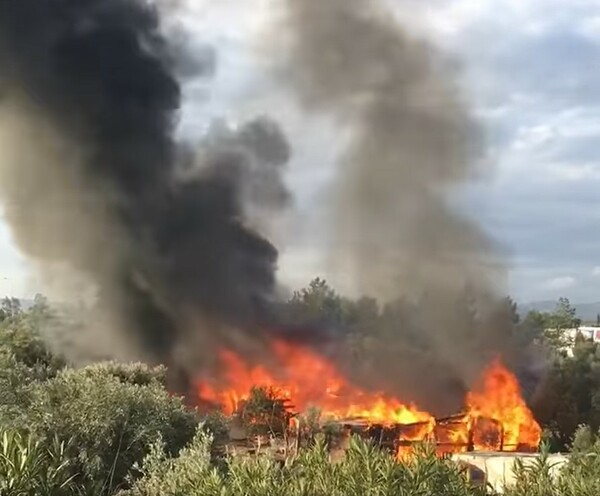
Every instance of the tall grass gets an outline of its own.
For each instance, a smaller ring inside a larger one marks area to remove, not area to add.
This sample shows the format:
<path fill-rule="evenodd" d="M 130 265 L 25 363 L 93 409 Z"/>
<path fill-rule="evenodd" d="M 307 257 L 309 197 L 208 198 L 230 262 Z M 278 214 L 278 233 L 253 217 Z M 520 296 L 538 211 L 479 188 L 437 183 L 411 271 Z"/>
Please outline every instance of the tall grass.
<path fill-rule="evenodd" d="M 74 477 L 71 472 L 70 462 L 65 455 L 65 444 L 57 442 L 51 443 L 50 447 L 29 435 L 0 428 L 0 496 L 64 496 L 74 494 L 77 489 L 73 481 Z"/>
<path fill-rule="evenodd" d="M 170 456 L 165 443 L 159 440 L 151 445 L 142 464 L 132 467 L 129 489 L 120 491 L 119 496 L 433 496 L 481 496 L 493 494 L 491 490 L 471 485 L 459 466 L 450 460 L 437 457 L 432 449 L 421 447 L 413 457 L 403 463 L 369 443 L 356 439 L 351 440 L 346 456 L 340 462 L 332 463 L 323 437 L 317 437 L 315 445 L 281 462 L 276 461 L 267 450 L 255 456 L 230 455 L 224 464 L 215 465 L 212 434 L 201 426 L 190 444 L 176 456 Z M 0 429 L 0 496 L 85 496 L 114 494 L 115 489 L 81 484 L 81 478 L 75 476 L 76 460 L 69 460 L 65 443 L 39 442 L 28 434 Z M 515 485 L 505 489 L 506 496 L 600 496 L 600 442 L 595 441 L 585 450 L 574 450 L 570 462 L 556 472 L 547 451 L 531 466 L 516 462 L 517 479 Z"/>
<path fill-rule="evenodd" d="M 470 486 L 460 469 L 452 462 L 438 458 L 432 451 L 425 448 L 412 460 L 403 464 L 370 444 L 359 440 L 352 440 L 345 458 L 340 463 L 331 463 L 324 441 L 320 440 L 311 448 L 279 464 L 266 454 L 253 457 L 232 456 L 224 470 L 218 470 L 211 463 L 211 436 L 200 429 L 192 444 L 175 459 L 166 457 L 160 444 L 155 445 L 145 461 L 143 469 L 144 477 L 135 483 L 130 491 L 124 492 L 121 496 L 174 496 L 178 495 L 195 496 L 360 496 L 475 496 L 485 494 L 484 490 Z"/>

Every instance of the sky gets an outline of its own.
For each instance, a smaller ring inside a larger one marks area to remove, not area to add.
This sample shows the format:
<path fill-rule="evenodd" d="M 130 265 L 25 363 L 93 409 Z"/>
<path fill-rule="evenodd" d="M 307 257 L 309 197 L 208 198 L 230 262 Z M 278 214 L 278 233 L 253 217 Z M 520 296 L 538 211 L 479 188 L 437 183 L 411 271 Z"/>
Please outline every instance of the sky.
<path fill-rule="evenodd" d="M 460 206 L 500 244 L 509 268 L 508 292 L 520 302 L 554 299 L 564 295 L 576 302 L 600 301 L 600 137 L 600 3 L 596 0 L 382 0 L 403 26 L 428 40 L 460 65 L 460 83 L 467 102 L 484 127 L 487 138 L 486 178 L 465 188 Z M 334 138 L 324 128 L 297 113 L 269 78 L 266 46 L 274 40 L 266 36 L 274 2 L 266 0 L 190 0 L 182 21 L 195 44 L 213 45 L 218 57 L 218 69 L 212 82 L 191 82 L 186 86 L 181 133 L 200 134 L 212 117 L 238 121 L 267 109 L 295 139 L 293 143 L 296 153 L 288 172 L 288 182 L 296 197 L 294 208 L 296 217 L 319 215 L 318 200 L 328 176 L 327 164 L 334 158 L 323 153 Z M 293 287 L 305 284 L 321 270 L 315 232 L 307 236 L 291 216 L 284 228 L 276 230 L 275 241 L 282 253 L 280 265 L 281 277 Z M 34 270 L 19 254 L 6 225 L 0 221 L 0 293 L 28 297 L 41 289 Z"/>

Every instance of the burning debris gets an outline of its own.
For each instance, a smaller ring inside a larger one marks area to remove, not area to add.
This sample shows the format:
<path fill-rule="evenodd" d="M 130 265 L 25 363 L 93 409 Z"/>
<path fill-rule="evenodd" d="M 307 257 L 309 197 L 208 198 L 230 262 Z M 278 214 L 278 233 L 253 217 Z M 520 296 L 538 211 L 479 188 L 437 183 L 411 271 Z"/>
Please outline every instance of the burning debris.
<path fill-rule="evenodd" d="M 465 412 L 446 418 L 436 418 L 432 415 L 386 394 L 368 392 L 354 386 L 345 379 L 327 359 L 301 345 L 293 346 L 283 342 L 273 342 L 272 352 L 279 364 L 273 370 L 264 365 L 251 365 L 232 352 L 223 351 L 221 355 L 223 370 L 219 384 L 201 381 L 198 385 L 198 393 L 201 400 L 219 405 L 229 415 L 244 411 L 253 387 L 260 386 L 269 391 L 272 405 L 265 410 L 272 412 L 280 409 L 287 424 L 294 411 L 301 412 L 313 407 L 319 408 L 322 421 L 337 423 L 345 437 L 356 434 L 369 438 L 400 456 L 410 453 L 416 443 L 433 442 L 440 453 L 455 453 L 469 451 L 535 451 L 540 443 L 541 430 L 522 397 L 517 379 L 497 360 L 484 373 L 483 378 L 465 398 Z M 292 430 L 298 430 L 298 424 L 292 423 Z M 250 424 L 262 423 L 255 419 Z"/>

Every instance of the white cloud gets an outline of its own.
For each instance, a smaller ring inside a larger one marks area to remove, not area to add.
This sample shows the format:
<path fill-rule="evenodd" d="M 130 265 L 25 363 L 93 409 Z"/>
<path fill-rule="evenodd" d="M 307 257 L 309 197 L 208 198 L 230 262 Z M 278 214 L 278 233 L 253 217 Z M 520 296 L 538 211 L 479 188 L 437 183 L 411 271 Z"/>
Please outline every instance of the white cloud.
<path fill-rule="evenodd" d="M 570 163 L 558 163 L 554 164 L 548 164 L 547 169 L 548 175 L 546 179 L 571 182 L 594 181 L 600 180 L 600 163 L 586 163 L 582 164 Z"/>
<path fill-rule="evenodd" d="M 592 276 L 596 277 L 600 277 L 600 266 L 597 266 L 592 269 Z"/>
<path fill-rule="evenodd" d="M 516 139 L 513 144 L 513 148 L 520 151 L 538 148 L 547 145 L 557 138 L 557 133 L 554 128 L 546 124 L 538 124 L 540 125 L 524 126 L 518 129 Z"/>
<path fill-rule="evenodd" d="M 563 276 L 549 279 L 543 282 L 540 289 L 547 291 L 555 291 L 569 289 L 573 287 L 577 282 L 575 278 L 571 276 Z"/>
<path fill-rule="evenodd" d="M 588 39 L 595 42 L 600 43 L 600 15 L 596 16 L 591 16 L 583 20 L 579 25 L 578 29 L 579 33 Z"/>

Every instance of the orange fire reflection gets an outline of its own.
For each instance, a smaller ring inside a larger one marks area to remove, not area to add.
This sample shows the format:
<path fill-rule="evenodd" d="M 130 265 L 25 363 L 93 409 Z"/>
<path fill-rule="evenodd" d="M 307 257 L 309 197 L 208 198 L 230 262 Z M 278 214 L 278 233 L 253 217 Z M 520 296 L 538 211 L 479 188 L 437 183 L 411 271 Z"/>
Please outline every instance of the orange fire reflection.
<path fill-rule="evenodd" d="M 368 424 L 405 425 L 399 437 L 405 442 L 435 439 L 440 452 L 465 451 L 469 449 L 514 451 L 518 449 L 534 450 L 539 444 L 541 430 L 522 398 L 517 379 L 497 360 L 485 372 L 481 381 L 465 399 L 466 413 L 447 422 L 437 423 L 432 415 L 419 409 L 415 404 L 401 401 L 382 392 L 369 392 L 354 386 L 325 358 L 306 347 L 281 341 L 274 341 L 271 352 L 278 366 L 276 370 L 264 365 L 251 365 L 231 350 L 222 350 L 219 357 L 224 371 L 219 383 L 203 381 L 198 384 L 198 394 L 203 400 L 219 404 L 227 415 L 236 412 L 241 401 L 247 399 L 253 386 L 270 388 L 279 398 L 289 401 L 295 411 L 304 411 L 312 406 L 320 408 L 323 417 L 334 419 L 360 419 Z M 401 442 L 397 454 L 404 457 L 408 450 Z"/>

